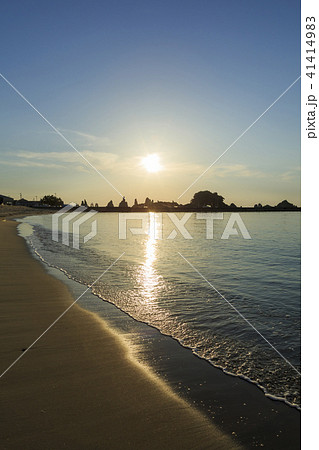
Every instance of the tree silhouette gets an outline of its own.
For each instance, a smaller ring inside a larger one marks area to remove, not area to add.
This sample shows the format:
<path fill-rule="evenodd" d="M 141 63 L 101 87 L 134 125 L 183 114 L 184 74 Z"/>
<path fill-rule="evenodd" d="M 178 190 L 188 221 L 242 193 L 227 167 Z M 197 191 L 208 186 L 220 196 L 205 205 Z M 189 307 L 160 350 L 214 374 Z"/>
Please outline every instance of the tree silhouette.
<path fill-rule="evenodd" d="M 64 203 L 62 199 L 53 195 L 45 195 L 44 197 L 40 199 L 40 204 L 56 207 L 62 207 Z"/>
<path fill-rule="evenodd" d="M 215 209 L 221 209 L 225 207 L 224 198 L 215 192 L 213 193 L 209 191 L 201 191 L 196 193 L 191 201 L 191 205 L 199 208 L 207 206 L 210 206 Z"/>
<path fill-rule="evenodd" d="M 147 197 L 145 200 L 145 206 L 150 207 L 152 206 L 154 202 L 149 198 Z"/>
<path fill-rule="evenodd" d="M 127 208 L 128 206 L 128 204 L 126 200 L 125 201 L 125 197 L 124 196 L 122 200 L 119 204 L 119 207 L 123 208 Z"/>

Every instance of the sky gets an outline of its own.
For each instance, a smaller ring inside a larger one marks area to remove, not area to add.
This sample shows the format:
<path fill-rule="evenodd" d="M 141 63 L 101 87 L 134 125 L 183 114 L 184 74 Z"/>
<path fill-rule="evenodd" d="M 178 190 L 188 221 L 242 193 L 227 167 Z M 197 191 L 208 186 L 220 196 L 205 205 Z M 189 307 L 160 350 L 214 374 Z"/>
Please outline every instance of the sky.
<path fill-rule="evenodd" d="M 276 204 L 284 199 L 300 205 L 300 80 L 192 186 L 188 188 L 300 75 L 300 5 L 298 1 L 234 1 L 222 2 L 214 0 L 76 1 L 5 1 L 1 2 L 0 27 L 1 74 L 75 147 L 79 154 L 48 125 L 4 80 L 0 77 L 0 194 L 31 199 L 54 193 L 66 202 L 86 200 L 104 206 L 111 198 L 116 205 L 124 194 L 131 205 L 136 197 L 140 203 L 148 196 L 153 199 L 188 203 L 196 191 L 209 190 L 223 195 L 226 202 L 246 206 L 257 203 Z M 162 169 L 154 173 L 147 171 L 142 159 L 156 154 Z"/>

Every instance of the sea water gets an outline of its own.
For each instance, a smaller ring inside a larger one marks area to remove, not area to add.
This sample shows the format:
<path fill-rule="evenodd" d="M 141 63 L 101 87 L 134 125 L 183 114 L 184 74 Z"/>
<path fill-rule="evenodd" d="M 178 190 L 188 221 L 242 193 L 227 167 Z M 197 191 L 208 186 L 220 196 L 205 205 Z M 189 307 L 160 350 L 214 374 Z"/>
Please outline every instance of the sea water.
<path fill-rule="evenodd" d="M 127 239 L 119 239 L 119 223 L 121 219 L 117 213 L 97 213 L 88 223 L 84 220 L 80 228 L 79 249 L 72 247 L 73 237 L 71 230 L 69 236 L 64 235 L 64 242 L 69 239 L 69 246 L 62 243 L 61 223 L 57 242 L 52 239 L 52 215 L 28 217 L 22 220 L 20 232 L 24 235 L 30 247 L 46 264 L 58 268 L 70 278 L 84 285 L 91 286 L 92 292 L 96 295 L 94 307 L 88 301 L 84 306 L 105 317 L 106 302 L 112 303 L 135 319 L 158 329 L 161 333 L 175 338 L 183 346 L 189 348 L 197 355 L 228 373 L 242 377 L 258 385 L 267 395 L 281 399 L 294 406 L 300 406 L 300 212 L 248 212 L 239 214 L 252 239 L 245 239 L 240 231 L 226 239 L 221 239 L 231 213 L 224 213 L 223 220 L 214 220 L 214 239 L 206 239 L 206 221 L 196 219 L 196 213 L 190 216 L 185 226 L 189 234 L 188 240 L 177 230 L 171 234 L 176 227 L 164 212 L 161 217 L 162 225 L 161 236 L 156 236 L 151 232 L 147 234 L 132 234 L 128 228 L 140 228 L 140 220 L 127 221 Z M 84 238 L 91 230 L 92 220 L 96 220 L 97 235 L 85 243 Z M 152 213 L 145 213 L 150 224 L 156 224 L 158 217 Z M 176 213 L 177 220 L 181 220 L 185 213 Z"/>

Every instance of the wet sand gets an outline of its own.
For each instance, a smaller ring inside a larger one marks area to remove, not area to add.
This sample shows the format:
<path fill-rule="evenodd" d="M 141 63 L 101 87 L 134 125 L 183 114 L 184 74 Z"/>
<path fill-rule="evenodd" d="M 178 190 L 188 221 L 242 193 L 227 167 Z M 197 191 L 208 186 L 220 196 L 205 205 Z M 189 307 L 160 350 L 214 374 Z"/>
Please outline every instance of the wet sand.
<path fill-rule="evenodd" d="M 42 265 L 31 256 L 24 241 L 16 232 L 16 223 L 9 221 L 0 221 L 0 274 L 1 296 L 0 303 L 1 325 L 1 374 L 21 355 L 21 359 L 0 378 L 1 406 L 1 448 L 6 449 L 103 449 L 227 449 L 240 448 L 231 437 L 223 433 L 204 416 L 175 394 L 149 370 L 134 359 L 127 344 L 120 337 L 95 315 L 75 305 L 29 350 L 25 351 L 74 300 L 64 284 L 47 274 Z"/>

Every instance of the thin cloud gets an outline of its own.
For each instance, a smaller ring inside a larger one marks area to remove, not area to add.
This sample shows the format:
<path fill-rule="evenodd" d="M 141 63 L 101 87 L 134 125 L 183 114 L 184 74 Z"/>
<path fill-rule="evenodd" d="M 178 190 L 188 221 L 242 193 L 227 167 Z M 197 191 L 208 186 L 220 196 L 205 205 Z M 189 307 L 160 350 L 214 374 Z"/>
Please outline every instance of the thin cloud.
<path fill-rule="evenodd" d="M 68 133 L 76 136 L 85 139 L 87 145 L 92 146 L 90 145 L 103 146 L 109 146 L 111 145 L 111 141 L 109 137 L 105 136 L 98 136 L 80 131 L 71 129 L 58 128 L 58 130 L 66 134 Z"/>
<path fill-rule="evenodd" d="M 220 165 L 212 170 L 211 177 L 217 178 L 234 177 L 258 177 L 258 178 L 267 176 L 264 172 L 250 168 L 249 166 L 241 164 L 236 164 L 234 165 Z M 206 166 L 198 164 L 184 163 L 178 163 L 176 164 L 172 164 L 166 169 L 171 173 L 196 174 L 201 173 Z"/>
<path fill-rule="evenodd" d="M 65 168 L 63 165 L 51 163 L 45 163 L 34 161 L 2 161 L 1 164 L 9 166 L 18 167 L 39 167 L 44 168 L 42 167 L 48 168 L 61 169 Z"/>
<path fill-rule="evenodd" d="M 21 151 L 16 154 L 16 156 L 22 159 L 29 160 L 40 160 L 44 163 L 49 160 L 53 160 L 60 163 L 65 163 L 76 164 L 80 162 L 79 157 L 76 153 L 70 152 L 39 152 Z M 89 160 L 95 166 L 100 169 L 111 169 L 115 165 L 119 158 L 117 154 L 102 152 L 84 151 L 80 153 L 82 153 L 85 158 Z"/>
<path fill-rule="evenodd" d="M 281 174 L 281 179 L 286 182 L 294 181 L 301 176 L 301 168 L 299 167 L 295 168 L 293 168 Z"/>
<path fill-rule="evenodd" d="M 221 165 L 215 168 L 213 173 L 215 177 L 222 177 L 220 178 L 226 177 L 233 176 L 231 177 L 258 178 L 256 177 L 261 178 L 268 176 L 264 172 L 250 168 L 249 166 L 241 164 L 236 164 L 234 165 Z"/>
<path fill-rule="evenodd" d="M 81 172 L 88 170 L 80 160 L 77 154 L 69 151 L 61 152 L 38 152 L 21 150 L 14 155 L 14 160 L 9 161 L 13 157 L 12 153 L 7 153 L 8 160 L 2 162 L 5 164 L 20 167 L 42 167 L 55 169 L 68 168 L 72 165 L 72 169 Z M 84 150 L 80 153 L 100 170 L 115 173 L 119 176 L 140 177 L 145 175 L 145 171 L 141 164 L 141 156 L 124 157 L 114 153 L 100 151 Z M 225 165 L 214 166 L 210 177 L 219 178 L 270 178 L 275 176 L 243 164 Z M 165 163 L 165 156 L 162 160 L 163 170 L 160 175 L 165 178 L 175 176 L 200 174 L 203 169 L 204 165 L 185 162 L 176 162 L 170 161 Z M 281 174 L 276 174 L 276 177 L 284 181 L 290 181 L 299 175 L 298 168 L 294 168 Z"/>

